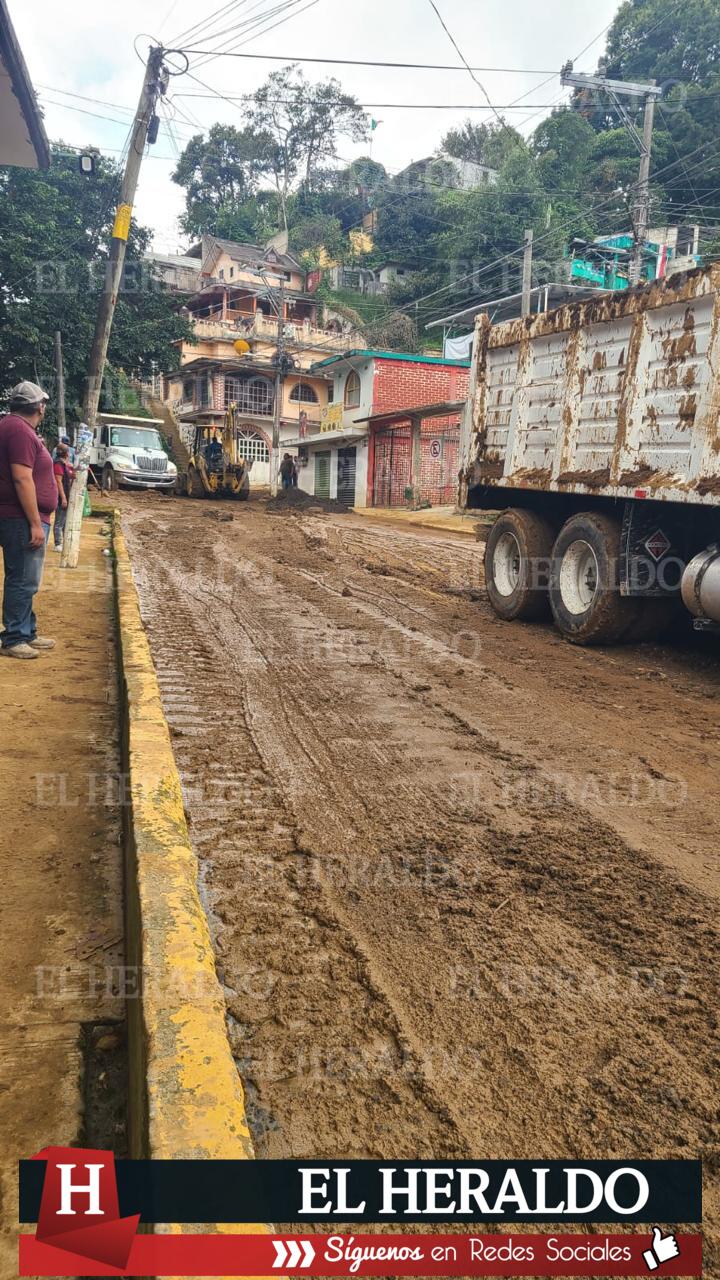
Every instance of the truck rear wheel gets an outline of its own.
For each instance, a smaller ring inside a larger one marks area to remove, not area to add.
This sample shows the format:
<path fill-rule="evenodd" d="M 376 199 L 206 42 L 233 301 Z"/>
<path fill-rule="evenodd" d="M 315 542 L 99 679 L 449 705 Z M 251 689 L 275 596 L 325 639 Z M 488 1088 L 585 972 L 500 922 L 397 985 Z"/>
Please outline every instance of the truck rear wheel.
<path fill-rule="evenodd" d="M 625 637 L 639 618 L 637 600 L 620 596 L 619 586 L 620 522 L 604 514 L 589 512 L 575 515 L 564 524 L 553 547 L 550 573 L 549 598 L 555 625 L 565 638 L 574 643 L 586 645 L 616 642 Z"/>
<path fill-rule="evenodd" d="M 509 509 L 501 514 L 492 526 L 486 543 L 485 558 L 485 578 L 488 597 L 495 613 L 504 620 L 537 620 L 548 615 L 548 570 L 554 537 L 554 530 L 547 520 L 534 512 L 518 509 Z"/>

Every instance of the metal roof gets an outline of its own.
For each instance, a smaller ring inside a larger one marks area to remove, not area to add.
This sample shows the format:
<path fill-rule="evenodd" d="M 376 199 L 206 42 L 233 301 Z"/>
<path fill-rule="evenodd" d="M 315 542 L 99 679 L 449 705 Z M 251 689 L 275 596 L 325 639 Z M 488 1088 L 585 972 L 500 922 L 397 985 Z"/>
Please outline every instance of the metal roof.
<path fill-rule="evenodd" d="M 498 320 L 516 318 L 519 314 L 517 304 L 522 298 L 522 293 L 518 292 L 482 303 L 477 303 L 462 310 L 430 322 L 425 326 L 426 330 L 463 321 L 469 321 L 481 313 L 495 310 L 497 314 L 492 317 Z M 569 299 L 582 300 L 579 296 L 588 297 L 610 292 L 601 288 L 589 286 L 573 285 L 563 282 L 551 282 L 544 285 L 532 287 L 529 296 L 538 298 L 547 294 L 545 311 L 550 300 L 556 307 Z"/>
<path fill-rule="evenodd" d="M 375 414 L 371 414 L 366 417 L 355 419 L 354 422 L 367 422 L 374 426 L 381 425 L 388 425 L 415 417 L 425 419 L 451 415 L 460 411 L 465 407 L 465 400 L 455 400 L 434 403 L 429 405 L 413 406 Z"/>
<path fill-rule="evenodd" d="M 368 359 L 377 358 L 416 363 L 439 364 L 469 368 L 469 360 L 424 355 L 371 349 L 358 349 L 354 348 L 346 352 L 315 363 L 311 368 L 321 368 L 334 363 L 351 360 L 355 358 Z"/>
<path fill-rule="evenodd" d="M 367 430 L 360 428 L 351 428 L 317 433 L 311 436 L 295 438 L 281 442 L 282 446 L 289 445 L 303 446 L 321 444 L 336 444 L 343 440 L 356 441 L 367 437 Z"/>

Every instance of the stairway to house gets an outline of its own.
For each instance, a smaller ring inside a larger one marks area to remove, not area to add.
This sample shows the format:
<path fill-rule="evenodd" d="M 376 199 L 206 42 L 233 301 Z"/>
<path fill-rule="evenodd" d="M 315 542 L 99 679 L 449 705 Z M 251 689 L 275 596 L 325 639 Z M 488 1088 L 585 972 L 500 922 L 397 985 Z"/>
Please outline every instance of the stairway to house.
<path fill-rule="evenodd" d="M 187 471 L 190 459 L 190 454 L 179 432 L 178 425 L 172 410 L 159 399 L 143 389 L 142 395 L 143 403 L 155 418 L 162 419 L 164 424 L 164 433 L 170 445 L 172 457 L 180 471 Z"/>

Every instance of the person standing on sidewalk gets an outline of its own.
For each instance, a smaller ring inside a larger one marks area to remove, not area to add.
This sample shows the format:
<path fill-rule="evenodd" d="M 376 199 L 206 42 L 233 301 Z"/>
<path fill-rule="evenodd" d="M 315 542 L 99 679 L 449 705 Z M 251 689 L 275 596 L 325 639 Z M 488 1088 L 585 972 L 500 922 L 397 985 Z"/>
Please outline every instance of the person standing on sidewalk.
<path fill-rule="evenodd" d="M 51 456 L 38 434 L 49 397 L 42 387 L 24 380 L 12 389 L 9 399 L 10 413 L 0 420 L 0 542 L 4 560 L 3 629 L 0 638 L 2 656 L 25 659 L 38 658 L 40 650 L 53 648 L 56 641 L 38 636 L 33 601 L 40 585 L 50 524 L 58 502 L 58 493 Z"/>
<path fill-rule="evenodd" d="M 54 549 L 57 553 L 62 551 L 70 490 L 74 476 L 74 472 L 69 459 L 69 447 L 63 443 L 59 443 L 55 449 L 53 467 L 58 493 L 58 498 L 53 528 L 54 542 Z"/>

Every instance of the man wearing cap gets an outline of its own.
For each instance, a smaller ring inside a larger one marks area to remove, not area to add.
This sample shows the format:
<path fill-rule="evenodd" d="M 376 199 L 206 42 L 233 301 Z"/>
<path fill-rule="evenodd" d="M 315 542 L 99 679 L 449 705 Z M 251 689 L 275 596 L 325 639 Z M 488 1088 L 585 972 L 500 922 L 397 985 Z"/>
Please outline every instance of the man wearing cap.
<path fill-rule="evenodd" d="M 52 515 L 57 504 L 57 489 L 51 456 L 38 434 L 49 397 L 39 385 L 24 380 L 12 389 L 9 399 L 10 414 L 0 419 L 0 540 L 4 561 L 3 628 L 0 638 L 2 656 L 23 659 L 37 659 L 40 651 L 54 648 L 54 640 L 38 636 L 32 600 L 39 589 Z"/>

